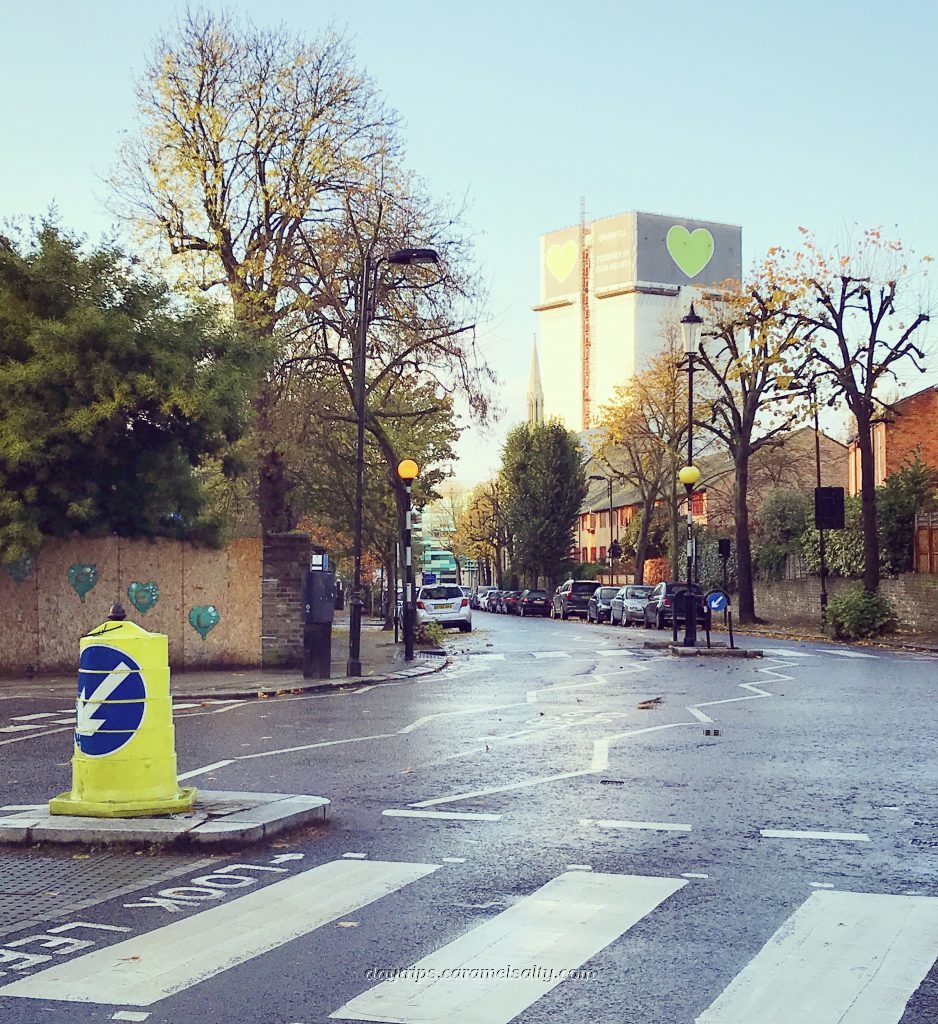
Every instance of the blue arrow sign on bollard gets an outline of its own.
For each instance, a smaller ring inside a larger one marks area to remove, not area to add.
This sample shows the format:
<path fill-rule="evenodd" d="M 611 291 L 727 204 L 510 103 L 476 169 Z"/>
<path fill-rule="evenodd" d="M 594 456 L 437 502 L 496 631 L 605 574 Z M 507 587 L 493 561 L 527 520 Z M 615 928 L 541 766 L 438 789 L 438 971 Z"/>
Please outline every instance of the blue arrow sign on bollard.
<path fill-rule="evenodd" d="M 146 686 L 139 667 L 133 659 L 119 649 L 97 644 L 85 648 L 81 653 L 79 670 L 75 741 L 82 753 L 88 756 L 104 756 L 114 753 L 131 741 L 142 723 L 145 710 Z"/>
<path fill-rule="evenodd" d="M 720 590 L 709 595 L 707 599 L 708 605 L 713 612 L 720 612 L 726 609 L 728 605 L 728 596 Z"/>

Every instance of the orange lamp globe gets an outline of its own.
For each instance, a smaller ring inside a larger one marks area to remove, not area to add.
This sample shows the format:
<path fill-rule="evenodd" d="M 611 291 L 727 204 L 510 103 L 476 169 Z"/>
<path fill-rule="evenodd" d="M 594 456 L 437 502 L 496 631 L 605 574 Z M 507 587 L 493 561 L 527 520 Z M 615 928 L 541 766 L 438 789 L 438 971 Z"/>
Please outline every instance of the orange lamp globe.
<path fill-rule="evenodd" d="M 403 480 L 408 481 L 412 481 L 419 475 L 419 468 L 416 462 L 410 459 L 405 459 L 399 463 L 397 470 L 399 477 Z"/>

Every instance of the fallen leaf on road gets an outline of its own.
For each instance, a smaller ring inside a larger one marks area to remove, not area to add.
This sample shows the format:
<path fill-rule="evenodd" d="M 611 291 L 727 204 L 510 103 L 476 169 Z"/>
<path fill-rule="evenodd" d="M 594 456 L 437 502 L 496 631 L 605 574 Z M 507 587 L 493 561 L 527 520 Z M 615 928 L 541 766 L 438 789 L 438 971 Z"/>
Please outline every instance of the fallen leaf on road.
<path fill-rule="evenodd" d="M 662 703 L 663 699 L 660 695 L 659 697 L 642 701 L 637 705 L 638 709 L 645 710 L 651 710 L 657 708 Z"/>
<path fill-rule="evenodd" d="M 359 926 L 359 922 L 345 921 L 336 922 L 339 927 L 350 928 Z"/>

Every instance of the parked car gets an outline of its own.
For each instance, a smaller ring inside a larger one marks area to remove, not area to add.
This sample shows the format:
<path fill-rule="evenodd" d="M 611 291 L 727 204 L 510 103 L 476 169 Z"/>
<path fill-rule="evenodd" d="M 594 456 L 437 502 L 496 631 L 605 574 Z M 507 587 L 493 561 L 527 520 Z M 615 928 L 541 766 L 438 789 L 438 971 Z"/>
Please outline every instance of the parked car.
<path fill-rule="evenodd" d="M 502 611 L 506 614 L 514 614 L 518 611 L 517 604 L 521 595 L 521 591 L 505 591 L 502 600 Z"/>
<path fill-rule="evenodd" d="M 685 618 L 686 597 L 682 594 L 675 599 L 676 590 L 686 590 L 687 584 L 680 582 L 663 582 L 655 586 L 643 611 L 643 623 L 646 628 L 656 627 L 662 629 L 672 624 L 672 619 L 681 624 Z M 703 592 L 699 584 L 691 584 L 696 606 L 696 621 L 701 627 L 709 621 L 709 610 L 704 600 Z"/>
<path fill-rule="evenodd" d="M 586 616 L 589 599 L 599 585 L 596 581 L 576 580 L 570 579 L 557 588 L 552 600 L 550 617 L 566 620 L 571 614 L 582 618 Z"/>
<path fill-rule="evenodd" d="M 599 586 L 590 597 L 587 606 L 587 612 L 586 616 L 587 622 L 601 623 L 610 619 L 611 602 L 620 589 L 616 586 Z"/>
<path fill-rule="evenodd" d="M 418 626 L 426 622 L 434 621 L 445 627 L 457 627 L 463 632 L 471 632 L 471 611 L 468 598 L 464 596 L 459 586 L 448 584 L 420 587 L 417 593 L 416 606 L 416 622 Z"/>
<path fill-rule="evenodd" d="M 486 611 L 494 613 L 498 611 L 498 604 L 502 592 L 494 588 L 487 593 L 485 607 Z"/>
<path fill-rule="evenodd" d="M 654 588 L 650 585 L 632 584 L 621 587 L 611 603 L 610 620 L 612 624 L 627 625 L 644 622 L 644 608 Z"/>
<path fill-rule="evenodd" d="M 472 588 L 467 586 L 460 586 L 460 589 L 466 598 L 470 599 L 470 608 L 471 606 Z"/>
<path fill-rule="evenodd" d="M 470 607 L 476 610 L 486 610 L 486 601 L 488 594 L 495 588 L 488 586 L 479 586 L 473 592 L 470 598 Z"/>
<path fill-rule="evenodd" d="M 549 614 L 550 598 L 546 590 L 526 589 L 521 593 L 518 605 L 518 612 L 521 617 L 536 615 L 545 617 Z"/>

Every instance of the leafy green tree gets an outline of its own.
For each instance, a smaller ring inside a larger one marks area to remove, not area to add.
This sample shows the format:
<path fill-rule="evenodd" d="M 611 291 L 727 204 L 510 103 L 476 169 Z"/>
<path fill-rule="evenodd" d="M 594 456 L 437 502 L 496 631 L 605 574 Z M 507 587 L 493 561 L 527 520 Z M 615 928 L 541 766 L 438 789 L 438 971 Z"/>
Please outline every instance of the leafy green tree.
<path fill-rule="evenodd" d="M 757 543 L 753 554 L 762 579 L 780 579 L 788 556 L 800 552 L 801 537 L 811 524 L 812 510 L 810 499 L 800 492 L 789 488 L 777 487 L 768 493 L 757 511 L 756 520 Z"/>
<path fill-rule="evenodd" d="M 914 556 L 914 524 L 916 514 L 934 505 L 938 481 L 938 471 L 924 463 L 921 458 L 921 451 L 917 450 L 912 458 L 897 471 L 891 474 L 877 491 L 877 516 L 883 573 L 893 576 L 913 570 Z"/>
<path fill-rule="evenodd" d="M 534 581 L 539 576 L 545 577 L 551 589 L 562 567 L 570 558 L 576 521 L 587 490 L 584 456 L 576 434 L 567 430 L 557 420 L 538 425 L 519 425 L 508 434 L 503 450 L 502 474 L 507 485 L 506 518 L 514 539 L 514 571 Z"/>
<path fill-rule="evenodd" d="M 32 240 L 0 238 L 0 519 L 0 560 L 39 548 L 44 537 L 112 533 L 127 537 L 164 535 L 214 540 L 223 524 L 207 510 L 202 477 L 237 471 L 234 446 L 249 423 L 249 404 L 265 354 L 263 346 L 242 336 L 208 304 L 183 303 L 160 281 L 141 273 L 121 251 L 104 246 L 84 256 L 77 240 L 46 224 Z"/>

